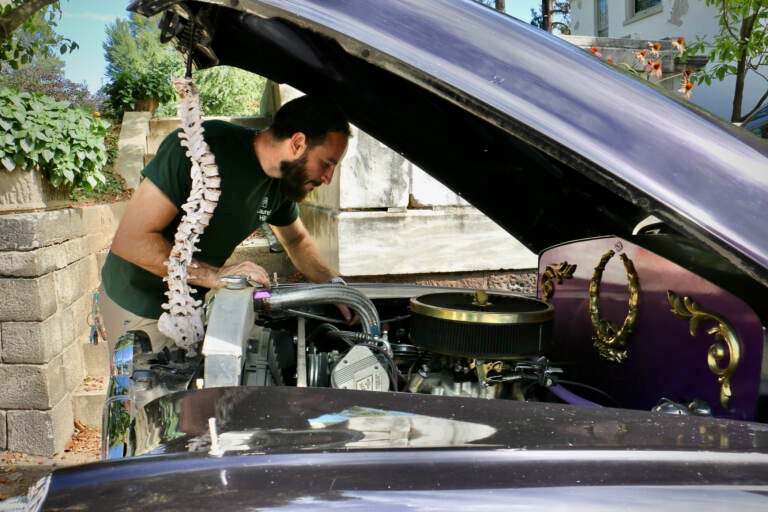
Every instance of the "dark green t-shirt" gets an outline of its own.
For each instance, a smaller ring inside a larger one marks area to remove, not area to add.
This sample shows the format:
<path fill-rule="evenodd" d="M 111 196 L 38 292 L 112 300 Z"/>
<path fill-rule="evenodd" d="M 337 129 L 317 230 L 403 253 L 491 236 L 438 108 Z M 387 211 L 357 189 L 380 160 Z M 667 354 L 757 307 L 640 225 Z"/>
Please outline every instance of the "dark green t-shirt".
<path fill-rule="evenodd" d="M 255 154 L 253 145 L 255 130 L 238 125 L 213 120 L 202 123 L 205 129 L 204 137 L 214 155 L 221 179 L 221 196 L 210 223 L 206 228 L 198 244 L 199 251 L 195 253 L 194 258 L 218 267 L 222 265 L 240 242 L 250 235 L 264 222 L 279 226 L 290 225 L 298 216 L 298 208 L 296 204 L 284 198 L 279 189 L 279 180 L 268 177 L 262 169 Z M 166 300 L 167 285 L 161 278 L 109 252 L 102 271 L 102 283 L 109 297 L 124 309 L 145 318 L 158 318 L 162 312 L 161 306 Z M 181 146 L 177 129 L 164 139 L 155 156 L 141 173 L 153 182 L 179 209 L 177 217 L 163 232 L 166 239 L 173 241 L 177 226 L 184 212 L 181 207 L 187 200 L 191 188 L 190 161 L 186 154 L 186 148 Z M 198 298 L 208 291 L 200 289 Z"/>

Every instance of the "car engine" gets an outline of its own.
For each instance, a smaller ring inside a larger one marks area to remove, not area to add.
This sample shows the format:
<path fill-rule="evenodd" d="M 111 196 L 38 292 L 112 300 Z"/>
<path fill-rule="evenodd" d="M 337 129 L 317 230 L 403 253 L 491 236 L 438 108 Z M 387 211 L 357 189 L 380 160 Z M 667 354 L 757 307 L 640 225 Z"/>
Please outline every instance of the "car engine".
<path fill-rule="evenodd" d="M 145 332 L 129 331 L 117 341 L 113 357 L 111 390 L 104 416 L 105 448 L 106 459 L 112 446 L 124 441 L 116 424 L 127 425 L 132 414 L 154 398 L 176 391 L 227 386 L 290 386 L 404 392 L 492 399 L 531 399 L 551 388 L 557 393 L 556 374 L 560 372 L 542 355 L 552 340 L 553 306 L 526 295 L 482 290 L 451 289 L 408 286 L 286 284 L 267 289 L 251 287 L 244 279 L 233 278 L 207 304 L 205 336 L 198 354 L 190 358 L 181 348 L 169 347 L 154 353 Z M 341 316 L 336 305 L 345 305 L 356 315 L 351 326 Z"/>

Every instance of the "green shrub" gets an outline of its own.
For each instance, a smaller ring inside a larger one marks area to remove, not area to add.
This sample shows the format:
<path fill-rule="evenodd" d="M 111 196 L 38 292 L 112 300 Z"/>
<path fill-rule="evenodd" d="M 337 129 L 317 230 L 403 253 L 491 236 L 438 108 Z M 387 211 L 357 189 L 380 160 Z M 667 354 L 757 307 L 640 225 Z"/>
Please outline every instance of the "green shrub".
<path fill-rule="evenodd" d="M 140 71 L 121 71 L 110 83 L 105 86 L 104 90 L 108 97 L 108 101 L 117 118 L 121 118 L 124 111 L 131 111 L 135 109 L 137 101 L 149 97 L 154 98 L 160 104 L 175 100 L 176 92 L 171 83 L 171 77 L 173 73 L 172 64 L 150 64 L 144 69 Z"/>
<path fill-rule="evenodd" d="M 73 106 L 68 102 L 57 101 L 44 95 L 28 93 L 0 86 L 0 167 L 8 171 L 20 171 L 39 170 L 53 186 L 68 185 L 92 189 L 105 180 L 101 170 L 108 158 L 104 143 L 109 124 L 94 114 Z"/>

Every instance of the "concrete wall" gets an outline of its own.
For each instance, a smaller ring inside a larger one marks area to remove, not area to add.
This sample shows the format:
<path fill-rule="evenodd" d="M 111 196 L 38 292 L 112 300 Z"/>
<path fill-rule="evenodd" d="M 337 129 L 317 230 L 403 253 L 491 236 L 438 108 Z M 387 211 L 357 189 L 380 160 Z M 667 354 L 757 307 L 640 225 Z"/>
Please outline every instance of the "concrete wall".
<path fill-rule="evenodd" d="M 651 41 L 683 37 L 688 41 L 695 41 L 697 37 L 707 38 L 719 32 L 717 17 L 717 11 L 714 6 L 707 6 L 704 1 L 684 0 L 662 0 L 659 7 L 655 7 L 637 16 L 631 16 L 632 0 L 608 0 L 608 38 L 624 38 Z M 735 79 L 728 77 L 723 82 L 715 81 L 710 85 L 697 86 L 694 90 L 690 101 L 708 110 L 723 119 L 730 120 Z M 573 35 L 596 36 L 596 0 L 571 0 L 571 31 Z M 756 101 L 765 90 L 765 82 L 761 79 L 753 77 L 747 80 L 742 111 L 746 112 L 753 107 Z"/>
<path fill-rule="evenodd" d="M 366 133 L 353 126 L 349 148 L 330 185 L 315 189 L 301 205 L 301 217 L 325 257 L 344 277 L 522 269 L 535 268 L 537 257 L 503 229 L 460 197 L 419 168 Z M 278 103 L 282 104 L 302 94 L 289 86 L 280 85 Z"/>
<path fill-rule="evenodd" d="M 111 241 L 123 205 L 117 204 L 0 215 L 0 314 L 0 442 L 0 449 L 48 456 L 63 450 L 73 431 L 73 397 L 86 374 L 86 360 L 88 356 L 89 315 L 93 306 L 93 294 L 99 283 L 99 253 L 104 251 Z"/>

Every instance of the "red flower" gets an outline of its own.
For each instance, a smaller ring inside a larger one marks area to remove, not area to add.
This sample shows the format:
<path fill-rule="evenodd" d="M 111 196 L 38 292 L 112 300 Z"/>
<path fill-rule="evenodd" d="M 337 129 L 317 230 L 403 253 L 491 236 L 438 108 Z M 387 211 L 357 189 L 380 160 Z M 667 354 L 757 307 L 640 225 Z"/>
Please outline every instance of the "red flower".
<path fill-rule="evenodd" d="M 672 42 L 672 46 L 678 51 L 680 56 L 685 52 L 685 39 L 681 37 L 673 41 Z"/>
<path fill-rule="evenodd" d="M 694 86 L 694 84 L 690 81 L 690 77 L 692 73 L 692 68 L 685 68 L 681 75 L 681 86 L 677 91 L 682 94 L 685 99 L 690 99 L 691 92 Z"/>
<path fill-rule="evenodd" d="M 662 75 L 662 65 L 661 61 L 658 61 L 653 59 L 649 59 L 644 69 L 650 72 L 650 76 L 661 79 Z"/>
<path fill-rule="evenodd" d="M 662 46 L 660 42 L 648 42 L 647 44 L 649 47 L 652 55 L 657 56 L 658 56 Z"/>

